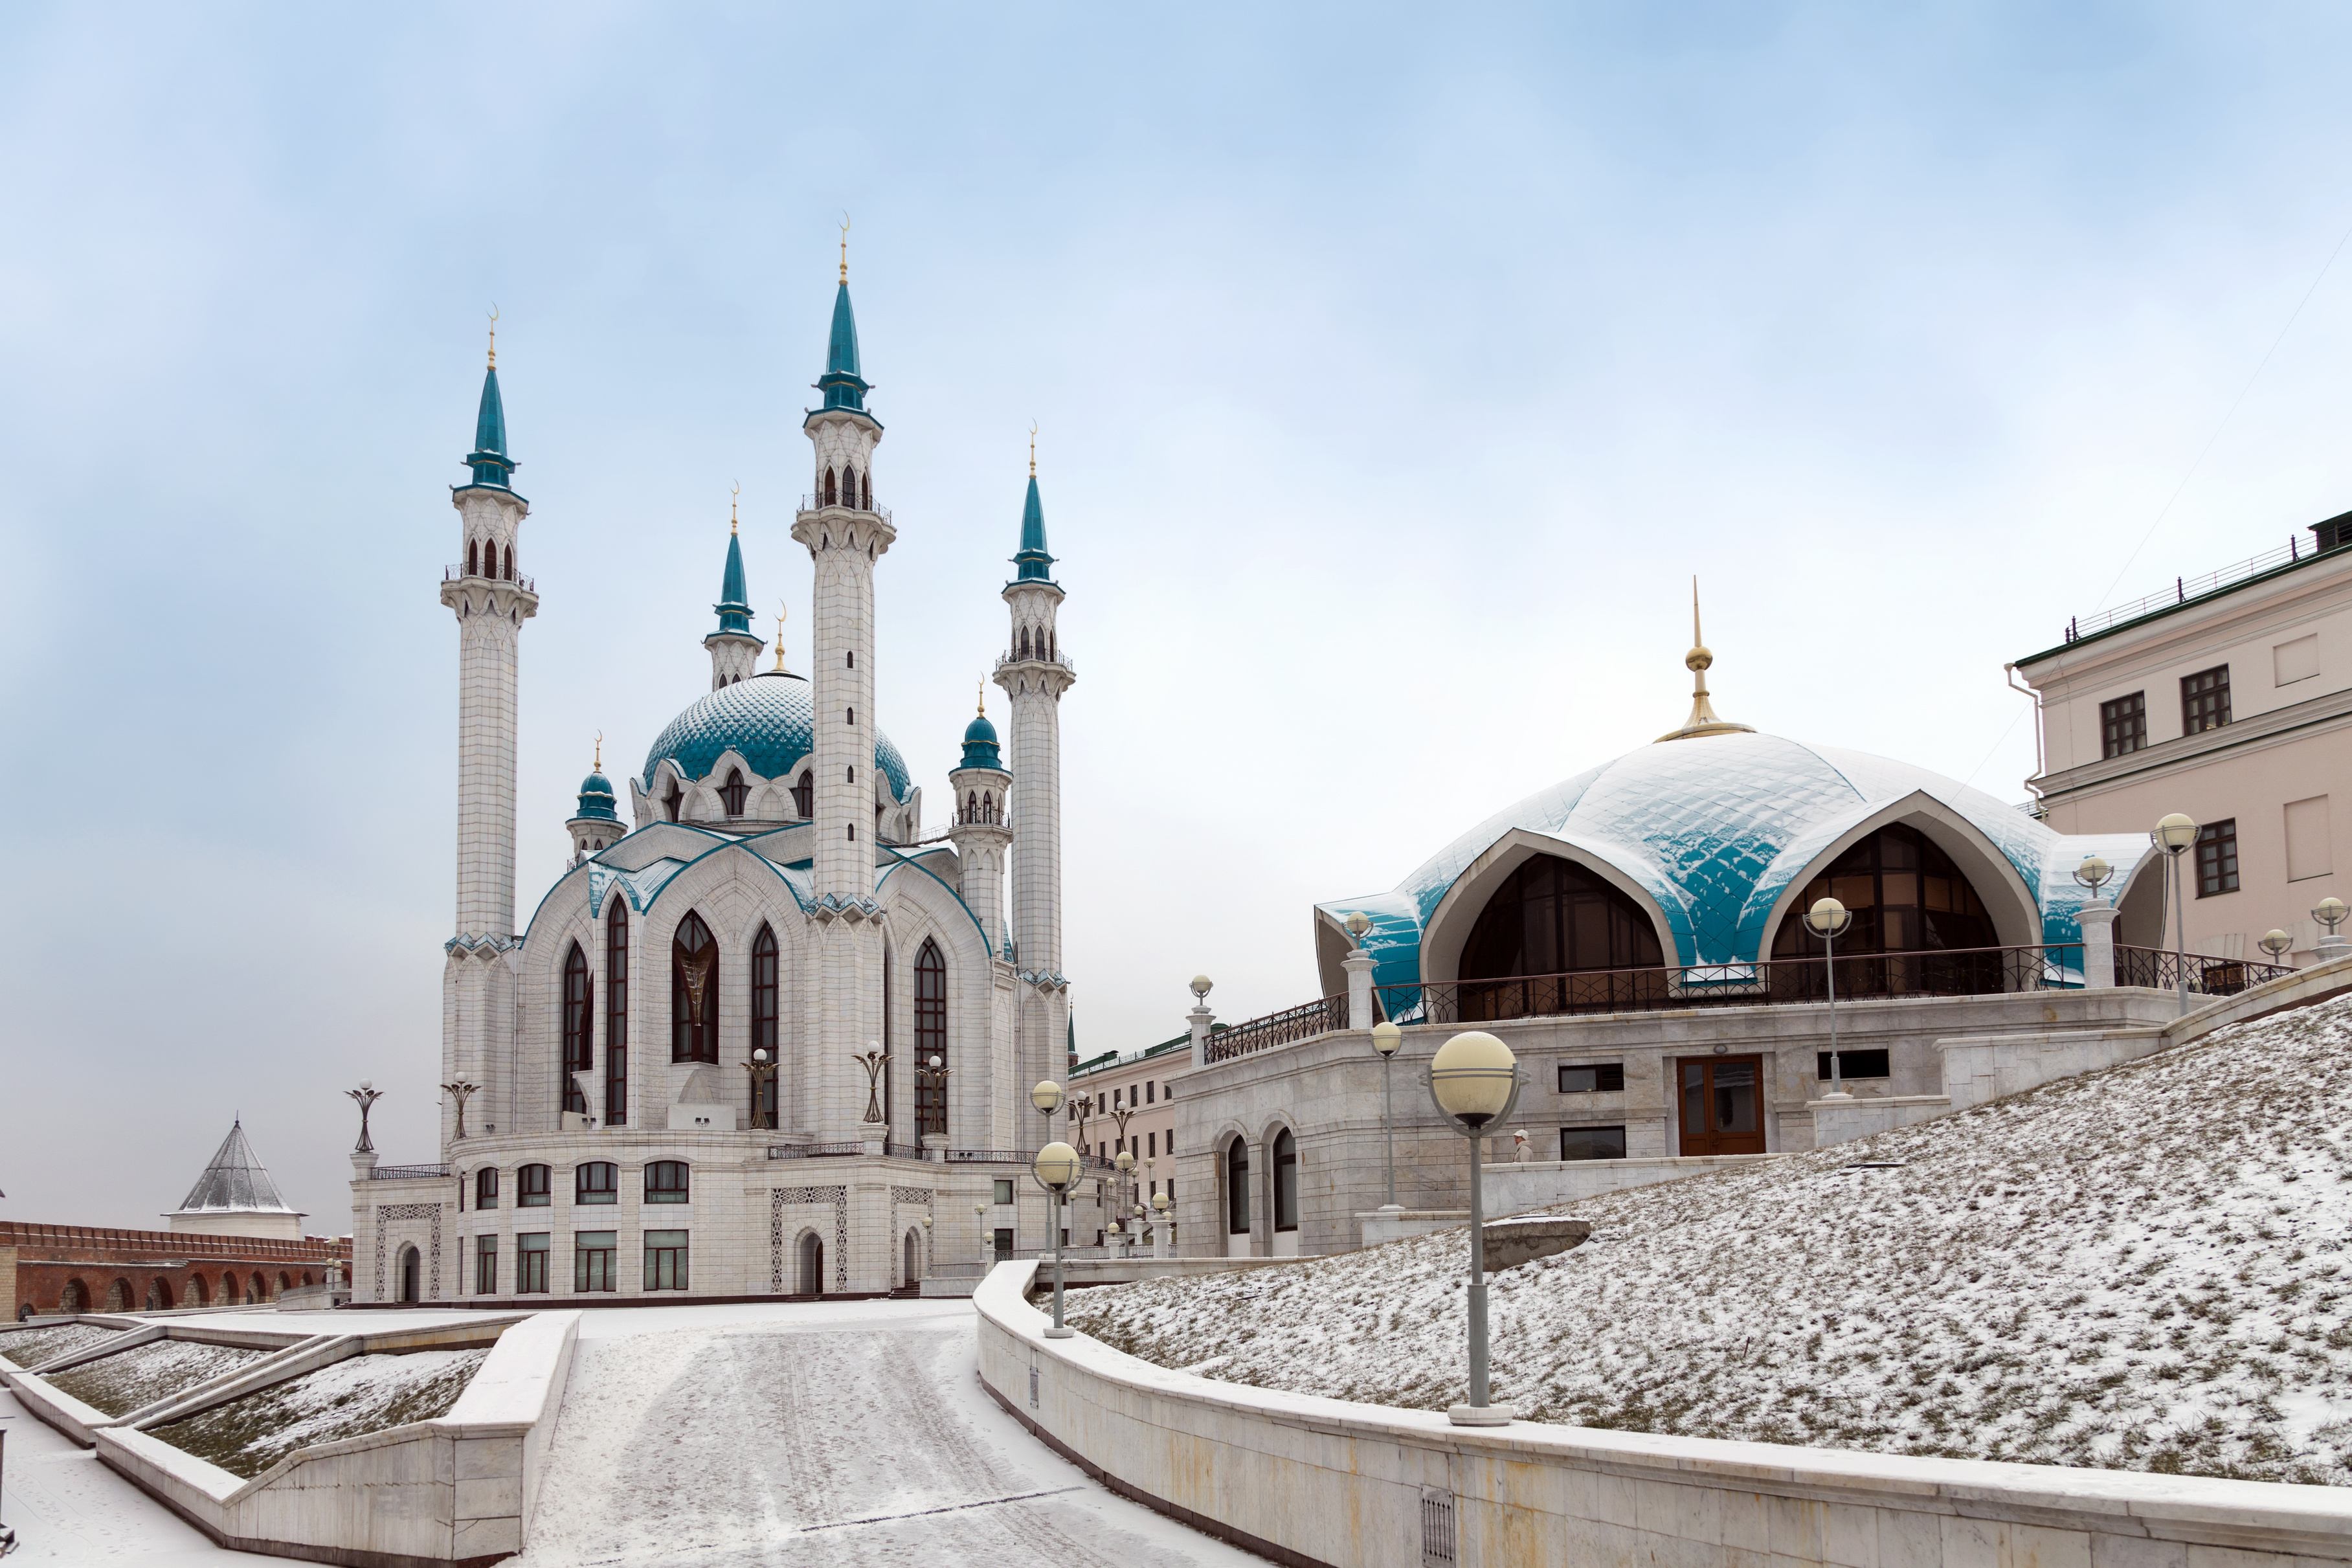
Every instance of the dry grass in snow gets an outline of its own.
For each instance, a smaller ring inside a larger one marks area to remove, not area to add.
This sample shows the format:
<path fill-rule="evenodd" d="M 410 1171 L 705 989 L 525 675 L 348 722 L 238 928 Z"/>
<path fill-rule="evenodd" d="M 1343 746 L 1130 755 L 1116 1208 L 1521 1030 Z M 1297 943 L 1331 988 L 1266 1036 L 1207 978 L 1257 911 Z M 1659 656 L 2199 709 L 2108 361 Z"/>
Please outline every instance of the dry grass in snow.
<path fill-rule="evenodd" d="M 1915 1127 L 1755 1167 L 1609 1195 L 1560 1209 L 1597 1226 L 1582 1247 L 1492 1277 L 1494 1395 L 1539 1421 L 1658 1433 L 2337 1485 L 2352 1484 L 2352 997 L 2225 1030 L 2196 1044 Z M 1283 1268 L 1082 1292 L 1070 1319 L 1081 1330 L 1150 1361 L 1256 1386 L 1433 1409 L 1464 1398 L 1465 1232 L 1456 1230 Z"/>
<path fill-rule="evenodd" d="M 266 1351 L 164 1339 L 128 1349 L 59 1373 L 48 1379 L 53 1387 L 110 1416 L 126 1415 L 264 1357 Z"/>
<path fill-rule="evenodd" d="M 358 1355 L 152 1429 L 152 1435 L 244 1478 L 251 1479 L 298 1448 L 369 1435 L 447 1414 L 490 1352 L 485 1349 Z"/>
<path fill-rule="evenodd" d="M 68 1322 L 0 1334 L 0 1357 L 26 1371 L 106 1342 L 127 1331 L 81 1323 Z"/>

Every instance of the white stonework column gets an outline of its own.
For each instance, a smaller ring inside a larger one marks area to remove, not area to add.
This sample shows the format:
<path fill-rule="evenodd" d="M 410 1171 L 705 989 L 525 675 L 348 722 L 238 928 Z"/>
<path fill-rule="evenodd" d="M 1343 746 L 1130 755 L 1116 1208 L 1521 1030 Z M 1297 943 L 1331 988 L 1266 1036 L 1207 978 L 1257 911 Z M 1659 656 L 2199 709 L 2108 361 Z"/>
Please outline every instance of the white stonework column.
<path fill-rule="evenodd" d="M 1196 1068 L 1205 1067 L 1207 1063 L 1205 1049 L 1214 1018 L 1213 1014 L 1202 1000 L 1187 1016 L 1191 1032 L 1192 1065 Z"/>
<path fill-rule="evenodd" d="M 514 924 L 517 664 L 520 622 L 535 615 L 539 601 L 523 578 L 465 574 L 462 562 L 456 575 L 441 584 L 440 600 L 455 613 L 460 626 L 457 935 L 510 941 Z M 456 491 L 452 500 L 462 516 L 464 545 L 477 563 L 495 550 L 502 563 L 511 557 L 527 503 L 508 489 L 469 485 Z"/>
<path fill-rule="evenodd" d="M 2076 912 L 2084 941 L 2083 970 L 2084 989 L 2112 988 L 2115 984 L 2115 957 L 2113 927 L 2119 911 L 2103 900 L 2088 904 Z"/>
<path fill-rule="evenodd" d="M 1341 963 L 1347 976 L 1347 994 L 1349 1001 L 1349 1029 L 1368 1032 L 1375 1024 L 1372 990 L 1373 960 L 1366 950 L 1360 947 L 1351 951 Z"/>

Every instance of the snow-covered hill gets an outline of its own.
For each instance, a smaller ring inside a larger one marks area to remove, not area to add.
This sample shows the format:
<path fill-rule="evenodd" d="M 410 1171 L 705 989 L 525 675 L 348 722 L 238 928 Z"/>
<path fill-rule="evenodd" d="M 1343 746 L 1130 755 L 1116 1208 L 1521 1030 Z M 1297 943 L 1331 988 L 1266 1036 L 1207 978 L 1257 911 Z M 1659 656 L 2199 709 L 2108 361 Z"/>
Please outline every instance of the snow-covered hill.
<path fill-rule="evenodd" d="M 1685 1435 L 2340 1485 L 2352 1482 L 2352 997 L 2221 1031 L 2196 1044 L 1916 1127 L 1753 1168 L 1615 1194 L 1562 1210 L 1595 1222 L 1594 1237 L 1575 1250 L 1493 1277 L 1494 1395 L 1539 1421 Z M 1158 1363 L 1265 1387 L 1433 1409 L 1464 1398 L 1465 1233 L 1458 1230 L 1284 1268 L 1086 1291 L 1072 1301 L 1076 1327 Z"/>

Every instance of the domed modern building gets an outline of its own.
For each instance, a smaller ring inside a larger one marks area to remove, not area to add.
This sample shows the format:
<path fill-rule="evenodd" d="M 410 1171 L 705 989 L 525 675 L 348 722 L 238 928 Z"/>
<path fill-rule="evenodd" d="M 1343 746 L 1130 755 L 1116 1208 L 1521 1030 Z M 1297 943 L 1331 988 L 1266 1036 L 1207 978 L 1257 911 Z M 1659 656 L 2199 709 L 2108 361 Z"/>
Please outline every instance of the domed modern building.
<path fill-rule="evenodd" d="M 1813 1148 L 1951 1110 L 1948 1047 L 1993 1036 L 2045 1038 L 2063 1055 L 2114 1028 L 2168 1020 L 2178 1008 L 2170 955 L 2160 952 L 2162 858 L 2143 836 L 2060 835 L 2029 812 L 1924 769 L 1874 755 L 1759 733 L 1714 712 L 1694 607 L 1693 709 L 1681 727 L 1507 807 L 1452 839 L 1388 891 L 1321 902 L 1313 910 L 1319 999 L 1214 1032 L 1205 1006 L 1194 1014 L 1193 1068 L 1181 1082 L 1185 1155 L 1176 1162 L 1186 1250 L 1264 1255 L 1328 1251 L 1394 1232 L 1377 1214 L 1386 1194 L 1381 1070 L 1363 1032 L 1378 1020 L 1399 1024 L 1408 1063 L 1466 1024 L 1498 1033 L 1518 1054 L 1525 1080 L 1504 1147 L 1517 1155 L 1500 1203 L 1519 1207 L 1696 1173 L 1712 1162 Z M 1463 1201 L 1461 1142 L 1439 1129 L 1418 1081 L 1394 1087 L 1401 1208 L 1449 1210 Z M 2268 973 L 2263 965 L 2207 961 L 2190 965 L 2191 990 L 2233 992 Z M 1835 899 L 1850 918 L 1835 937 L 1834 1011 L 1827 945 L 1804 917 L 1822 899 Z M 2097 894 L 2076 875 L 2093 857 L 2112 872 Z"/>
<path fill-rule="evenodd" d="M 571 861 L 515 929 L 515 668 L 521 625 L 541 605 L 518 553 L 528 502 L 515 491 L 493 348 L 466 484 L 454 489 L 463 552 L 439 590 L 461 628 L 457 928 L 445 948 L 441 1144 L 432 1163 L 394 1166 L 354 1153 L 355 1290 L 360 1300 L 837 1293 L 908 1288 L 940 1259 L 971 1264 L 983 1245 L 1042 1245 L 1045 1215 L 1017 1152 L 1038 1142 L 1027 1089 L 1066 1064 L 1068 982 L 1061 973 L 1057 707 L 1076 671 L 1058 644 L 1058 605 L 1033 456 L 1012 580 L 1002 586 L 1011 628 L 992 671 L 1012 712 L 1009 749 L 983 713 L 967 728 L 944 821 L 936 824 L 876 708 L 875 575 L 900 533 L 876 489 L 881 425 L 868 409 L 844 260 L 817 406 L 803 417 L 814 469 L 791 531 L 814 564 L 812 670 L 797 674 L 754 633 L 740 523 L 731 523 L 708 650 L 711 683 L 664 725 L 617 790 L 598 750 L 567 820 Z"/>

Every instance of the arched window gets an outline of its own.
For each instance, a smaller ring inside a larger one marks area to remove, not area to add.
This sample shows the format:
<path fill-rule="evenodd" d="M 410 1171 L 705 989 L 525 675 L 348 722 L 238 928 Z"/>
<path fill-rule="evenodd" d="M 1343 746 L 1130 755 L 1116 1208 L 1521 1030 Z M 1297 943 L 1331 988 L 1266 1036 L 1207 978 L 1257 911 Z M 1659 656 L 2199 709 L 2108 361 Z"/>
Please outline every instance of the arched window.
<path fill-rule="evenodd" d="M 689 1201 L 689 1168 L 686 1163 L 676 1161 L 656 1161 L 646 1164 L 644 1174 L 644 1201 L 648 1204 L 684 1204 Z"/>
<path fill-rule="evenodd" d="M 803 820 L 814 816 L 814 789 L 812 773 L 805 770 L 793 789 L 793 794 L 796 814 Z"/>
<path fill-rule="evenodd" d="M 1049 659 L 1057 658 L 1057 637 L 1055 634 L 1049 631 L 1047 637 L 1046 656 Z"/>
<path fill-rule="evenodd" d="M 813 1232 L 803 1232 L 798 1246 L 798 1293 L 803 1296 L 816 1296 L 824 1293 L 824 1247 L 816 1234 Z"/>
<path fill-rule="evenodd" d="M 995 810 L 992 793 L 984 792 L 982 797 L 982 821 L 995 821 Z"/>
<path fill-rule="evenodd" d="M 717 1033 L 719 957 L 714 939 L 698 914 L 690 910 L 680 923 L 673 942 L 673 1062 L 718 1062 Z"/>
<path fill-rule="evenodd" d="M 975 793 L 968 792 L 965 805 L 965 813 L 968 820 L 977 820 L 978 796 Z"/>
<path fill-rule="evenodd" d="M 494 1210 L 499 1206 L 499 1184 L 498 1168 L 487 1165 L 477 1172 L 475 1179 L 474 1205 L 477 1210 Z"/>
<path fill-rule="evenodd" d="M 2002 990 L 2004 977 L 1996 927 L 1975 889 L 1946 853 L 1913 826 L 1892 823 L 1846 849 L 1790 903 L 1771 944 L 1774 959 L 1822 959 L 1824 944 L 1807 929 L 1802 915 L 1821 897 L 1834 896 L 1853 912 L 1852 923 L 1836 941 L 1838 989 L 1856 994 L 1969 994 Z M 1826 990 L 1821 963 L 1775 963 L 1772 979 L 1775 994 L 1818 994 Z M 1878 956 L 1906 953 L 1953 955 L 1905 959 Z"/>
<path fill-rule="evenodd" d="M 860 501 L 861 509 L 869 511 L 873 510 L 870 483 L 870 470 L 860 476 Z"/>
<path fill-rule="evenodd" d="M 1297 1230 L 1298 1226 L 1298 1194 L 1297 1145 L 1293 1131 L 1286 1127 L 1276 1136 L 1273 1149 L 1274 1180 L 1275 1227 L 1277 1232 Z"/>
<path fill-rule="evenodd" d="M 628 1089 L 629 912 L 625 896 L 616 891 L 610 906 L 607 933 L 608 965 L 604 1121 L 607 1126 L 626 1126 Z"/>
<path fill-rule="evenodd" d="M 587 958 L 577 941 L 571 945 L 564 965 L 563 980 L 562 1068 L 559 1088 L 563 1110 L 585 1115 L 589 1107 L 575 1075 L 592 1068 L 593 986 Z"/>
<path fill-rule="evenodd" d="M 1029 642 L 1028 628 L 1024 626 L 1019 629 L 1017 643 L 1018 657 L 1024 659 L 1029 657 Z"/>
<path fill-rule="evenodd" d="M 501 553 L 500 577 L 504 580 L 511 581 L 513 577 L 512 549 L 510 545 L 504 548 Z"/>
<path fill-rule="evenodd" d="M 1460 961 L 1460 1005 L 1465 1020 L 1605 1010 L 1667 994 L 1663 954 L 1651 920 L 1631 898 L 1597 874 L 1557 856 L 1536 856 L 1513 871 L 1487 901 L 1473 927 Z M 1522 976 L 1538 978 L 1508 984 L 1470 984 Z"/>
<path fill-rule="evenodd" d="M 822 504 L 828 507 L 836 504 L 835 472 L 829 464 L 823 472 Z"/>
<path fill-rule="evenodd" d="M 753 1051 L 765 1050 L 770 1066 L 778 1063 L 779 1016 L 779 945 L 774 931 L 764 922 L 751 949 L 751 1047 Z M 776 1075 L 772 1072 L 757 1082 L 757 1094 L 751 1108 L 751 1127 L 761 1129 L 777 1128 Z"/>
<path fill-rule="evenodd" d="M 398 1300 L 404 1302 L 416 1302 L 422 1300 L 420 1275 L 421 1259 L 417 1249 L 413 1246 L 404 1247 L 399 1255 L 399 1279 Z M 259 1300 L 259 1277 L 257 1273 L 254 1278 L 254 1295 L 250 1300 Z"/>
<path fill-rule="evenodd" d="M 919 1280 L 919 1262 L 920 1254 L 917 1233 L 910 1229 L 904 1237 L 902 1242 L 903 1259 L 900 1284 L 905 1287 L 916 1286 Z"/>
<path fill-rule="evenodd" d="M 1249 1170 L 1246 1142 L 1236 1136 L 1230 1143 L 1226 1158 L 1227 1222 L 1229 1234 L 1241 1235 L 1250 1231 Z"/>
<path fill-rule="evenodd" d="M 478 543 L 469 539 L 467 547 L 465 575 L 470 578 L 478 575 Z"/>
<path fill-rule="evenodd" d="M 542 1163 L 520 1166 L 518 1171 L 517 1207 L 550 1206 L 551 1203 L 551 1169 Z"/>
<path fill-rule="evenodd" d="M 719 792 L 727 813 L 730 818 L 740 817 L 742 814 L 749 791 L 740 770 L 730 766 L 726 784 Z"/>
<path fill-rule="evenodd" d="M 918 1072 L 917 1116 L 919 1134 L 948 1132 L 946 1083 L 931 1066 L 937 1057 L 940 1069 L 948 1068 L 947 1001 L 947 971 L 943 957 L 934 939 L 926 938 L 916 956 L 914 1005 L 915 1041 Z"/>
<path fill-rule="evenodd" d="M 679 822 L 683 792 L 677 779 L 672 777 L 664 802 L 668 821 Z"/>
<path fill-rule="evenodd" d="M 612 1205 L 617 1203 L 617 1164 L 608 1162 L 589 1162 L 575 1167 L 575 1205 Z"/>

